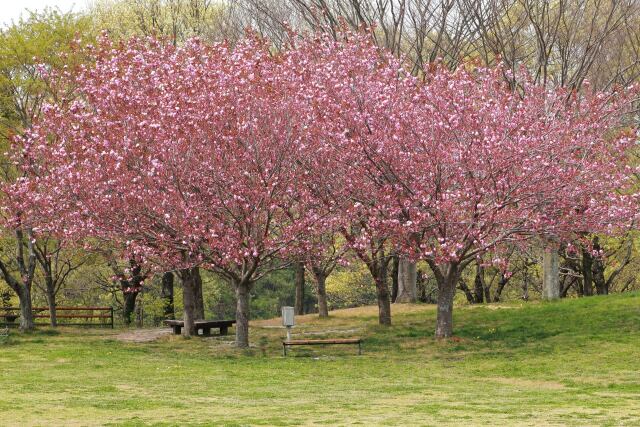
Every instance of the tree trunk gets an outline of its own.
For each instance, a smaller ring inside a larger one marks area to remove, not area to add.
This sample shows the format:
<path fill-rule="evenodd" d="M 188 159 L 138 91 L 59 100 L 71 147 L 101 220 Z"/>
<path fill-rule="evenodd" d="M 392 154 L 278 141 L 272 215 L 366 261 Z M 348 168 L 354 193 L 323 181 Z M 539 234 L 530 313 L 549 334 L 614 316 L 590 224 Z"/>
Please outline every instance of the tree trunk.
<path fill-rule="evenodd" d="M 49 313 L 50 321 L 50 327 L 57 327 L 57 319 L 56 302 L 55 287 L 52 278 L 49 276 L 45 277 L 46 287 L 46 295 Z"/>
<path fill-rule="evenodd" d="M 458 282 L 458 286 L 460 290 L 462 290 L 469 304 L 475 304 L 476 302 L 476 298 L 467 285 L 464 281 L 464 280 L 460 279 Z"/>
<path fill-rule="evenodd" d="M 175 319 L 174 294 L 174 276 L 172 272 L 165 272 L 162 277 L 162 286 L 161 297 L 164 301 L 163 308 L 164 319 Z"/>
<path fill-rule="evenodd" d="M 436 338 L 447 338 L 453 336 L 453 305 L 455 294 L 456 286 L 459 276 L 458 267 L 453 264 L 447 264 L 445 272 L 438 281 L 437 317 L 436 330 L 435 334 Z"/>
<path fill-rule="evenodd" d="M 474 280 L 474 298 L 475 302 L 480 304 L 484 302 L 484 285 L 482 276 L 483 272 L 482 268 L 479 266 L 477 266 L 475 275 Z"/>
<path fill-rule="evenodd" d="M 234 283 L 235 287 L 236 297 L 236 346 L 240 348 L 245 348 L 249 347 L 249 328 L 250 306 L 250 293 L 251 283 L 248 281 L 239 281 Z"/>
<path fill-rule="evenodd" d="M 132 321 L 132 314 L 134 313 L 136 300 L 138 293 L 137 291 L 130 291 L 123 294 L 124 301 L 123 306 L 123 320 L 125 325 L 129 326 Z"/>
<path fill-rule="evenodd" d="M 305 268 L 304 263 L 300 262 L 295 262 L 295 300 L 294 307 L 296 315 L 304 315 L 304 299 L 305 277 Z"/>
<path fill-rule="evenodd" d="M 317 286 L 318 308 L 319 313 L 319 317 L 324 318 L 328 317 L 328 308 L 326 292 L 326 274 L 319 269 L 314 268 L 313 271 Z"/>
<path fill-rule="evenodd" d="M 554 246 L 549 246 L 544 249 L 543 264 L 543 298 L 549 300 L 559 299 L 560 295 L 559 270 L 559 254 L 557 248 Z"/>
<path fill-rule="evenodd" d="M 183 289 L 183 319 L 184 325 L 182 329 L 182 333 L 183 337 L 189 337 L 196 334 L 194 322 L 197 315 L 196 308 L 195 281 L 193 275 L 193 269 L 183 269 L 179 271 Z"/>
<path fill-rule="evenodd" d="M 501 297 L 502 292 L 507 284 L 509 280 L 510 279 L 506 277 L 504 273 L 500 273 L 500 278 L 494 297 L 493 301 L 495 302 L 499 302 Z"/>
<path fill-rule="evenodd" d="M 22 331 L 33 330 L 35 326 L 32 307 L 31 292 L 29 286 L 21 286 L 18 293 L 20 309 L 20 328 Z"/>
<path fill-rule="evenodd" d="M 194 299 L 195 309 L 195 320 L 204 320 L 205 318 L 204 302 L 203 295 L 202 280 L 200 272 L 198 267 L 193 267 L 191 273 L 193 284 Z"/>
<path fill-rule="evenodd" d="M 596 289 L 597 295 L 604 295 L 608 294 L 608 289 L 604 274 L 605 267 L 601 257 L 598 256 L 593 259 L 592 264 L 592 276 Z M 599 252 L 601 251 L 601 247 L 599 243 L 599 239 L 596 235 L 593 240 L 593 247 L 594 251 Z"/>
<path fill-rule="evenodd" d="M 379 311 L 379 324 L 384 325 L 391 325 L 391 312 L 390 295 L 387 282 L 387 263 L 383 261 L 379 263 L 378 271 L 375 272 L 375 279 L 376 289 Z"/>
<path fill-rule="evenodd" d="M 522 297 L 521 297 L 523 301 L 528 301 L 529 299 L 529 275 L 525 272 L 522 283 Z"/>
<path fill-rule="evenodd" d="M 142 328 L 144 325 L 144 310 L 142 302 L 142 300 L 138 299 L 137 299 L 134 311 L 136 320 L 135 324 L 137 328 Z"/>
<path fill-rule="evenodd" d="M 417 300 L 417 288 L 416 284 L 417 278 L 417 267 L 415 262 L 413 262 L 406 258 L 399 258 L 398 275 L 398 295 L 394 302 L 401 303 L 415 303 Z"/>
<path fill-rule="evenodd" d="M 398 279 L 399 272 L 399 268 L 400 258 L 396 255 L 394 255 L 392 261 L 392 278 L 391 299 L 391 303 L 395 303 L 398 295 L 399 287 L 399 282 L 398 284 L 399 278 Z"/>

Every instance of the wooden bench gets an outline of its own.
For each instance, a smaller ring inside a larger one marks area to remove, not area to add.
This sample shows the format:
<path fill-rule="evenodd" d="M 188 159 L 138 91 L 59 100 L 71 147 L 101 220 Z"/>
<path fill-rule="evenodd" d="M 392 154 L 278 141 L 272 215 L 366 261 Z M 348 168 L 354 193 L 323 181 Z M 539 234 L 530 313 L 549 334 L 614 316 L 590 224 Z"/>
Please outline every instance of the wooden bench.
<path fill-rule="evenodd" d="M 66 321 L 63 323 L 58 323 L 58 326 L 105 326 L 114 328 L 114 312 L 113 307 L 72 307 L 58 306 L 56 309 L 56 319 L 83 319 L 84 323 L 71 323 Z M 20 307 L 0 307 L 0 312 L 4 312 L 4 314 L 0 314 L 0 318 L 5 318 L 5 325 L 13 325 L 15 321 L 19 316 Z M 49 307 L 33 307 L 33 319 L 49 319 L 50 315 L 44 313 L 48 313 Z M 96 318 L 100 321 L 95 323 L 88 321 Z M 36 323 L 36 325 L 46 325 L 49 323 Z"/>
<path fill-rule="evenodd" d="M 194 323 L 196 331 L 196 335 L 202 329 L 202 336 L 209 336 L 212 328 L 218 328 L 220 331 L 220 335 L 227 335 L 229 327 L 237 322 L 234 320 L 195 320 Z M 164 324 L 173 328 L 174 334 L 178 335 L 181 334 L 181 330 L 184 326 L 184 320 L 165 320 Z"/>
<path fill-rule="evenodd" d="M 307 340 L 299 340 L 283 341 L 283 355 L 286 356 L 287 354 L 287 347 L 291 346 L 312 345 L 329 345 L 352 344 L 358 344 L 358 355 L 361 355 L 361 344 L 362 340 L 358 338 L 353 338 L 351 339 L 329 339 Z"/>
<path fill-rule="evenodd" d="M 0 318 L 4 318 L 6 324 L 13 324 L 18 317 L 19 319 L 19 315 L 15 314 L 2 314 L 1 316 L 0 314 Z"/>

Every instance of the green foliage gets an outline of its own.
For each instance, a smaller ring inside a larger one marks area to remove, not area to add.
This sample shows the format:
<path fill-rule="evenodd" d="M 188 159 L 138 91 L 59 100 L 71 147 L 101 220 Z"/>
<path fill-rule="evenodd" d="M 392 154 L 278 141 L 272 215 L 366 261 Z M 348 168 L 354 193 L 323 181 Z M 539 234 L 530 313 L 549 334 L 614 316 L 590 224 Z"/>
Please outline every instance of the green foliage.
<path fill-rule="evenodd" d="M 272 272 L 255 283 L 251 293 L 251 319 L 263 319 L 280 316 L 281 306 L 294 306 L 295 294 L 294 271 L 290 268 Z M 203 283 L 205 306 L 212 318 L 235 318 L 235 294 L 231 285 L 223 279 L 206 271 L 203 275 Z M 305 283 L 305 297 L 304 304 L 307 312 L 313 311 L 316 302 L 314 293 L 308 277 Z"/>
<path fill-rule="evenodd" d="M 328 303 L 331 309 L 345 308 L 371 304 L 375 303 L 376 299 L 375 286 L 371 275 L 364 264 L 358 262 L 347 268 L 336 269 L 326 280 L 326 286 Z"/>
<path fill-rule="evenodd" d="M 77 36 L 82 36 L 85 41 L 91 41 L 92 33 L 89 19 L 73 13 L 62 13 L 55 9 L 47 9 L 43 12 L 31 13 L 26 19 L 22 19 L 0 32 L 0 129 L 5 145 L 7 138 L 27 127 L 39 114 L 43 102 L 52 95 L 47 84 L 41 77 L 37 65 L 42 64 L 47 68 L 52 70 L 75 66 L 82 59 L 73 53 L 72 45 Z"/>
<path fill-rule="evenodd" d="M 224 24 L 223 19 L 224 7 L 222 3 L 214 2 L 207 0 L 138 0 L 134 2 L 127 0 L 95 0 L 90 4 L 89 13 L 94 27 L 99 30 L 107 30 L 113 37 L 127 39 L 133 36 L 154 36 L 164 38 L 175 44 L 179 44 L 191 37 L 197 36 L 201 38 L 209 39 L 216 38 Z"/>
<path fill-rule="evenodd" d="M 0 307 L 11 307 L 17 304 L 17 298 L 14 293 L 4 282 L 0 282 Z"/>

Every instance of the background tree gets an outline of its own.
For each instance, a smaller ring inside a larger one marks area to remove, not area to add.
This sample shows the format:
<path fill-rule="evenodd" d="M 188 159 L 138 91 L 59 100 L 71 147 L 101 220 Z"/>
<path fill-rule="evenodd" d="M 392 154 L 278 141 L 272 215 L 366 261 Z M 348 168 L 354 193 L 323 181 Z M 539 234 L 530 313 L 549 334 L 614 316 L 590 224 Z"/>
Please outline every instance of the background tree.
<path fill-rule="evenodd" d="M 34 121 L 40 116 L 43 104 L 56 95 L 40 75 L 38 69 L 41 65 L 51 70 L 75 66 L 81 58 L 72 54 L 71 48 L 77 32 L 84 32 L 89 38 L 91 34 L 87 19 L 75 14 L 64 14 L 55 9 L 48 9 L 41 13 L 31 13 L 28 18 L 19 21 L 2 30 L 0 36 L 0 145 L 6 150 L 16 135 L 20 135 L 29 129 Z M 38 253 L 33 230 L 22 222 L 23 218 L 19 211 L 5 211 L 3 213 L 6 220 L 5 225 L 15 237 L 14 241 L 15 247 L 9 259 L 0 257 L 0 268 L 4 279 L 19 297 L 21 310 L 21 329 L 32 329 L 34 325 L 31 307 L 31 295 L 38 257 Z M 21 175 L 13 163 L 5 158 L 2 164 L 2 178 L 4 182 L 12 182 Z"/>
<path fill-rule="evenodd" d="M 84 263 L 86 258 L 82 252 L 68 248 L 64 248 L 59 240 L 55 240 L 45 237 L 36 241 L 34 245 L 34 250 L 37 262 L 40 267 L 41 275 L 34 278 L 34 283 L 39 290 L 45 294 L 50 318 L 50 325 L 53 327 L 57 326 L 56 298 L 60 290 L 64 286 L 69 275 L 80 268 Z"/>

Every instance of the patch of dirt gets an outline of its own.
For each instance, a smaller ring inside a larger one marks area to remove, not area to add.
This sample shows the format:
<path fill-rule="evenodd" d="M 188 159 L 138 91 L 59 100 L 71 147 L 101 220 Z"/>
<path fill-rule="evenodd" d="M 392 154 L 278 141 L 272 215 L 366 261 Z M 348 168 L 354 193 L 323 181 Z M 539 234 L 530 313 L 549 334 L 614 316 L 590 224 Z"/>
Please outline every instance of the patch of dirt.
<path fill-rule="evenodd" d="M 161 337 L 169 335 L 172 333 L 172 330 L 168 328 L 154 328 L 150 329 L 140 329 L 128 331 L 119 334 L 115 336 L 115 339 L 125 342 L 142 343 L 155 341 Z"/>

